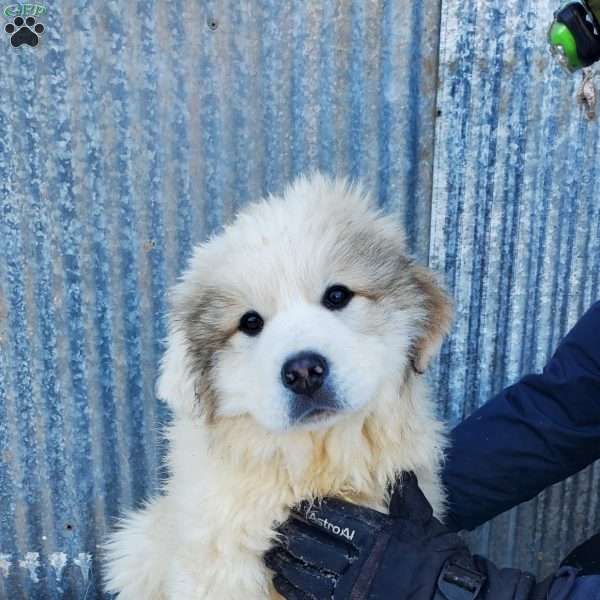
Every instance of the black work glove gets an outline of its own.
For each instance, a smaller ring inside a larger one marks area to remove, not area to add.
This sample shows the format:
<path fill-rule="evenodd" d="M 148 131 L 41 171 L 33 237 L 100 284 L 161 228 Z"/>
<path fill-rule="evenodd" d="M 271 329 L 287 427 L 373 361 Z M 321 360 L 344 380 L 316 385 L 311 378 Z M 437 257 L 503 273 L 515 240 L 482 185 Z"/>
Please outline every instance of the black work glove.
<path fill-rule="evenodd" d="M 278 592 L 289 600 L 532 600 L 535 581 L 533 576 L 513 569 L 499 570 L 486 560 L 471 555 L 462 539 L 443 526 L 433 515 L 431 506 L 423 495 L 413 474 L 405 474 L 390 504 L 390 515 L 334 499 L 325 499 L 317 506 L 301 505 L 279 529 L 281 537 L 277 545 L 266 554 L 265 563 L 275 574 L 273 582 Z"/>

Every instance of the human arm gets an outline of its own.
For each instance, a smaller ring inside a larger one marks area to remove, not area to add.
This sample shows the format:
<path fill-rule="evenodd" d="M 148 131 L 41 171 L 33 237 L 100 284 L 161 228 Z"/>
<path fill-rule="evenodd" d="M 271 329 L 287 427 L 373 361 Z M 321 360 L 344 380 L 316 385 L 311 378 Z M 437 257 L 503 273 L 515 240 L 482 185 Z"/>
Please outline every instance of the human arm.
<path fill-rule="evenodd" d="M 512 507 L 533 497 L 549 486 L 570 476 L 600 458 L 600 302 L 596 302 L 565 337 L 541 374 L 528 375 L 512 386 L 505 389 L 455 428 L 451 434 L 451 443 L 443 475 L 444 483 L 448 493 L 449 509 L 446 523 L 454 530 L 471 529 Z"/>

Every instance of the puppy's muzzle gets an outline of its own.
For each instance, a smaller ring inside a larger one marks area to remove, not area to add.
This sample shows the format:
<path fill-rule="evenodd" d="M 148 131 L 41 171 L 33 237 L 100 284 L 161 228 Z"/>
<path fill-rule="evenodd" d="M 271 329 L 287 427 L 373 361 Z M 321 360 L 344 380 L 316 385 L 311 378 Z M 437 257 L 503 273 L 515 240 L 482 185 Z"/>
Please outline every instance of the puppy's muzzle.
<path fill-rule="evenodd" d="M 332 387 L 327 380 L 330 372 L 329 365 L 324 357 L 314 352 L 306 351 L 290 357 L 285 363 L 281 371 L 281 379 L 284 386 L 293 393 L 290 399 L 289 410 L 290 422 L 295 423 L 308 420 L 319 419 L 336 412 L 341 408 Z"/>

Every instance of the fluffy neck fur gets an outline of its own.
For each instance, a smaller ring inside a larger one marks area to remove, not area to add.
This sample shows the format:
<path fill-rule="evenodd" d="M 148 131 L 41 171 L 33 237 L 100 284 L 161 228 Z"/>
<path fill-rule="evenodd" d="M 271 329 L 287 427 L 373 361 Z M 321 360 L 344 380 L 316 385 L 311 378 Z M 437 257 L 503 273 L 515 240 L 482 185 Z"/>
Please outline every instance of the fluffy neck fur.
<path fill-rule="evenodd" d="M 443 501 L 438 480 L 443 451 L 443 438 L 441 425 L 434 417 L 422 378 L 411 373 L 407 378 L 400 393 L 395 388 L 384 389 L 370 411 L 349 416 L 327 429 L 316 431 L 299 430 L 277 433 L 265 431 L 249 417 L 220 419 L 209 425 L 200 417 L 182 416 L 176 418 L 171 431 L 170 466 L 174 485 L 193 485 L 202 496 L 218 493 L 218 489 L 210 490 L 205 489 L 207 480 L 217 487 L 226 485 L 227 493 L 244 494 L 250 501 L 279 503 L 288 507 L 302 500 L 332 495 L 382 509 L 387 505 L 389 485 L 402 470 L 415 470 L 425 492 L 437 513 L 441 513 Z"/>

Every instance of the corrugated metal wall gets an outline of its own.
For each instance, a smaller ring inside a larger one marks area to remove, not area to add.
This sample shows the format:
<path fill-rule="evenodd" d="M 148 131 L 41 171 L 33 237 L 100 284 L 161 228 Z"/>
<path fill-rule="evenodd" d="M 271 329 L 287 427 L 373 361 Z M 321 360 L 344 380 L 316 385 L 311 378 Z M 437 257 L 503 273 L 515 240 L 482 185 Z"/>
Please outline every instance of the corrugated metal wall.
<path fill-rule="evenodd" d="M 600 162 L 598 121 L 587 122 L 573 99 L 581 77 L 569 77 L 551 62 L 544 39 L 557 3 L 551 1 L 442 1 L 442 18 L 437 121 L 431 231 L 430 264 L 445 274 L 456 303 L 456 321 L 450 342 L 445 347 L 437 375 L 439 395 L 451 420 L 460 419 L 525 372 L 542 369 L 561 337 L 593 301 L 600 298 Z M 499 518 L 474 535 L 475 548 L 504 564 L 519 565 L 545 574 L 555 567 L 569 548 L 600 528 L 600 464 L 569 481 L 556 486 L 535 500 Z"/>
<path fill-rule="evenodd" d="M 443 411 L 457 420 L 525 370 L 541 367 L 562 333 L 600 292 L 600 203 L 597 199 L 597 124 L 585 122 L 573 107 L 574 82 L 548 64 L 544 38 L 554 1 L 487 2 L 447 0 L 440 2 L 338 0 L 326 3 L 309 1 L 102 2 L 92 0 L 49 5 L 40 46 L 12 48 L 5 34 L 0 77 L 0 598 L 93 598 L 99 596 L 96 547 L 116 513 L 138 502 L 157 485 L 160 448 L 157 425 L 169 417 L 154 400 L 153 387 L 164 329 L 165 295 L 192 247 L 249 199 L 280 188 L 296 173 L 313 167 L 362 177 L 386 207 L 405 218 L 414 252 L 444 273 L 457 302 L 457 324 L 435 373 Z M 600 471 L 586 473 L 477 533 L 474 544 L 504 562 L 546 570 L 569 544 L 600 525 L 597 508 Z"/>

